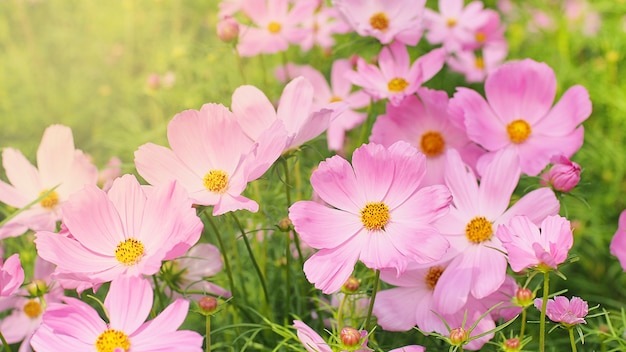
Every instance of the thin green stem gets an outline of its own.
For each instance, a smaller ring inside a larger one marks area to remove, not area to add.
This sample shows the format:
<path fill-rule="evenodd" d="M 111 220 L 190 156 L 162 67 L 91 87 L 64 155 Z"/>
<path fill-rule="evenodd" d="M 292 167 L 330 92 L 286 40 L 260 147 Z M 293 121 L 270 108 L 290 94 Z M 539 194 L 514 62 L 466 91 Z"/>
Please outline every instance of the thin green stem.
<path fill-rule="evenodd" d="M 210 336 L 211 324 L 211 316 L 210 314 L 206 314 L 206 324 L 205 328 L 206 338 L 205 336 L 206 345 L 205 352 L 210 352 L 211 350 L 211 340 Z"/>
<path fill-rule="evenodd" d="M 10 346 L 9 345 L 2 333 L 0 331 L 0 339 L 4 347 L 5 351 L 6 352 L 11 352 Z"/>
<path fill-rule="evenodd" d="M 162 289 L 161 289 L 157 279 L 157 277 L 156 275 L 152 275 L 153 280 L 155 289 L 155 293 L 159 307 L 159 309 L 163 308 L 165 305 Z"/>
<path fill-rule="evenodd" d="M 543 293 L 542 306 L 540 318 L 540 351 L 543 352 L 545 351 L 545 336 L 546 316 L 547 304 L 549 292 L 549 272 L 544 272 L 544 278 Z"/>
<path fill-rule="evenodd" d="M 524 307 L 522 308 L 521 319 L 522 317 L 521 324 L 520 336 L 519 339 L 522 340 L 523 340 L 524 335 L 525 331 L 526 321 L 526 308 L 528 307 Z"/>
<path fill-rule="evenodd" d="M 244 243 L 249 254 L 251 260 L 261 284 L 264 294 L 265 302 L 269 304 L 269 297 L 267 289 L 266 283 L 261 270 L 257 262 L 244 229 L 236 215 L 232 211 L 230 213 L 241 233 L 243 238 Z"/>
<path fill-rule="evenodd" d="M 348 295 L 344 294 L 339 305 L 337 313 L 337 330 L 340 331 L 343 327 L 343 319 L 344 321 L 343 314 L 344 309 L 346 298 L 347 300 Z"/>
<path fill-rule="evenodd" d="M 570 340 L 572 352 L 577 352 L 576 344 L 575 342 L 575 338 L 573 330 L 575 329 L 571 328 L 568 328 Z"/>
<path fill-rule="evenodd" d="M 285 268 L 286 286 L 286 290 L 285 295 L 286 293 L 285 306 L 285 312 L 288 313 L 290 312 L 291 294 L 291 289 L 292 285 L 291 280 L 291 260 L 290 243 L 291 245 L 290 236 L 290 232 L 285 233 L 286 237 L 286 248 L 285 253 L 286 259 Z M 285 324 L 289 316 L 289 314 L 285 314 Z"/>
<path fill-rule="evenodd" d="M 238 69 L 242 79 L 242 81 L 244 85 L 247 84 L 247 81 L 244 70 L 243 60 L 238 51 L 235 44 L 233 47 L 234 54 L 236 57 Z"/>
<path fill-rule="evenodd" d="M 374 282 L 372 292 L 370 299 L 368 311 L 366 321 L 365 327 L 368 332 L 371 332 L 371 329 L 373 329 L 373 326 L 371 326 L 371 321 L 374 303 L 377 293 L 379 284 L 380 274 L 380 270 L 377 269 L 375 272 Z"/>
<path fill-rule="evenodd" d="M 211 216 L 206 213 L 207 208 L 205 208 L 203 212 L 204 215 L 214 232 L 218 242 L 224 261 L 224 265 L 227 275 L 231 292 L 233 298 L 236 298 L 234 281 L 233 279 L 231 267 L 229 258 L 225 251 L 225 247 L 219 231 L 216 225 Z"/>

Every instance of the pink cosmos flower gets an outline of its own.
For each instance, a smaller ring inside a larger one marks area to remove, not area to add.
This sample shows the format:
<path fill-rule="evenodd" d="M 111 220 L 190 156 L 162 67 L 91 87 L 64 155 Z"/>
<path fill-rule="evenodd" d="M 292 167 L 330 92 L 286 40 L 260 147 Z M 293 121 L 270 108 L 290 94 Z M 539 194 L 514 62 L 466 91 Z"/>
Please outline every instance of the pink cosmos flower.
<path fill-rule="evenodd" d="M 495 292 L 505 280 L 507 263 L 503 247 L 498 237 L 494 235 L 499 225 L 508 222 L 514 215 L 526 215 L 535 223 L 541 222 L 546 216 L 558 214 L 559 204 L 554 193 L 549 188 L 542 188 L 526 194 L 507 210 L 511 197 L 520 177 L 519 159 L 512 149 L 506 149 L 498 153 L 486 167 L 479 186 L 473 172 L 461 160 L 457 151 L 451 148 L 448 152 L 444 174 L 445 183 L 451 191 L 454 201 L 449 213 L 437 220 L 435 224 L 438 229 L 449 241 L 451 246 L 449 254 L 453 259 L 438 281 L 438 285 L 442 285 L 440 300 L 443 314 L 453 314 L 465 305 L 470 294 L 477 299 L 481 299 Z"/>
<path fill-rule="evenodd" d="M 71 128 L 60 125 L 52 125 L 45 130 L 39 147 L 37 151 L 37 169 L 28 161 L 20 151 L 12 148 L 5 148 L 2 153 L 3 165 L 10 184 L 0 181 L 0 201 L 15 208 L 23 208 L 46 192 L 57 186 L 47 197 L 18 215 L 0 228 L 0 238 L 20 235 L 29 229 L 53 231 L 56 227 L 56 222 L 61 219 L 61 206 L 71 194 L 79 190 L 86 184 L 95 185 L 97 180 L 97 169 L 82 151 L 75 149 Z"/>
<path fill-rule="evenodd" d="M 626 270 L 626 209 L 620 215 L 618 223 L 618 228 L 613 237 L 610 244 L 610 253 L 618 258 L 622 267 L 625 272 Z"/>
<path fill-rule="evenodd" d="M 474 33 L 473 39 L 470 43 L 465 43 L 462 49 L 465 50 L 475 50 L 490 46 L 502 46 L 507 47 L 504 35 L 505 27 L 501 22 L 500 14 L 497 11 L 489 9 L 484 9 L 483 14 L 488 18 L 481 27 L 478 27 Z"/>
<path fill-rule="evenodd" d="M 378 60 L 378 66 L 366 63 L 362 58 L 357 59 L 357 72 L 347 72 L 346 75 L 355 85 L 360 87 L 375 100 L 388 98 L 392 104 L 397 105 L 407 96 L 414 94 L 421 85 L 440 71 L 444 64 L 445 53 L 444 49 L 435 49 L 417 59 L 414 63 L 410 65 L 410 58 L 406 46 L 399 42 L 395 42 L 381 50 Z"/>
<path fill-rule="evenodd" d="M 303 20 L 312 16 L 317 6 L 316 1 L 298 1 L 290 8 L 290 0 L 244 0 L 242 4 L 242 10 L 249 17 L 253 24 L 252 26 L 240 25 L 238 48 L 239 55 L 246 57 L 255 56 L 261 54 L 272 54 L 288 50 L 289 44 L 298 44 L 307 36 L 307 30 L 299 26 Z"/>
<path fill-rule="evenodd" d="M 543 185 L 548 185 L 557 191 L 562 192 L 569 192 L 580 182 L 581 166 L 570 160 L 566 157 L 562 155 L 558 156 L 555 156 L 551 159 L 552 167 L 541 176 Z"/>
<path fill-rule="evenodd" d="M 570 326 L 578 324 L 587 324 L 584 318 L 588 313 L 588 306 L 587 302 L 578 297 L 575 296 L 570 300 L 563 296 L 557 296 L 547 301 L 546 314 L 552 321 L 563 324 L 566 326 Z M 535 307 L 540 311 L 542 307 L 542 299 L 536 298 L 534 302 Z"/>
<path fill-rule="evenodd" d="M 75 298 L 65 297 L 65 304 L 57 303 L 50 304 L 43 317 L 43 322 L 32 338 L 31 343 L 35 351 L 42 352 L 63 350 L 76 351 L 130 351 L 132 346 L 132 351 L 175 351 L 202 352 L 203 337 L 196 332 L 187 330 L 177 330 L 186 318 L 189 302 L 178 298 L 156 317 L 148 322 L 144 322 L 152 309 L 153 293 L 150 284 L 143 278 L 120 278 L 112 282 L 104 304 L 109 322 L 103 321 L 97 311 L 87 304 Z"/>
<path fill-rule="evenodd" d="M 551 107 L 556 90 L 556 81 L 554 72 L 548 65 L 528 59 L 504 64 L 488 76 L 485 83 L 486 100 L 473 90 L 466 88 L 459 88 L 449 103 L 463 113 L 464 120 L 469 138 L 491 152 L 483 156 L 486 161 L 493 157 L 494 152 L 503 149 L 512 149 L 519 155 L 522 172 L 532 176 L 537 175 L 550 161 L 552 156 L 562 154 L 568 158 L 581 147 L 583 140 L 583 127 L 579 125 L 588 118 L 591 112 L 591 102 L 585 87 L 575 86 L 567 90 L 555 106 Z M 478 170 L 482 170 L 479 161 Z"/>
<path fill-rule="evenodd" d="M 502 65 L 508 53 L 508 47 L 505 41 L 502 43 L 497 43 L 485 46 L 478 53 L 472 50 L 460 50 L 449 56 L 446 60 L 448 67 L 453 71 L 458 72 L 464 75 L 467 82 L 472 83 L 483 82 L 487 76 Z"/>
<path fill-rule="evenodd" d="M 378 116 L 373 126 L 370 141 L 384 145 L 389 146 L 399 140 L 404 140 L 415 146 L 426 156 L 427 164 L 423 185 L 443 184 L 444 178 L 445 150 L 452 148 L 458 150 L 464 161 L 471 166 L 474 167 L 478 158 L 485 152 L 467 137 L 464 126 L 456 124 L 448 112 L 448 96 L 446 92 L 420 88 L 417 96 L 408 96 L 397 106 L 387 103 L 386 114 Z"/>
<path fill-rule="evenodd" d="M 473 44 L 478 29 L 484 26 L 489 20 L 489 15 L 483 8 L 483 3 L 479 1 L 473 1 L 464 7 L 464 0 L 438 0 L 439 13 L 427 8 L 426 8 L 424 16 L 426 31 L 426 38 L 430 44 L 442 44 L 446 51 L 451 52 L 459 51 L 462 47 Z"/>
<path fill-rule="evenodd" d="M 310 17 L 303 20 L 301 26 L 307 30 L 305 38 L 299 42 L 302 51 L 308 51 L 316 45 L 325 50 L 325 52 L 330 52 L 335 43 L 334 34 L 346 33 L 350 28 L 339 16 L 337 9 L 326 6 L 326 2 L 319 0 L 311 0 L 311 2 L 317 1 L 319 4 L 317 9 Z"/>
<path fill-rule="evenodd" d="M 284 128 L 280 122 L 274 124 L 270 123 L 258 132 L 257 142 L 251 140 L 237 122 L 233 113 L 221 104 L 204 104 L 200 111 L 187 110 L 175 115 L 168 125 L 168 140 L 172 149 L 150 143 L 142 145 L 135 153 L 135 164 L 140 175 L 152 185 L 164 185 L 176 180 L 184 187 L 195 204 L 213 206 L 213 215 L 220 215 L 230 211 L 244 209 L 254 212 L 258 211 L 258 204 L 252 200 L 241 195 L 248 182 L 260 177 L 280 155 L 286 142 L 286 136 Z"/>
<path fill-rule="evenodd" d="M 330 108 L 338 106 L 328 104 L 343 102 L 348 105 L 348 109 L 337 108 L 336 112 L 330 121 L 327 132 L 328 149 L 336 151 L 340 150 L 344 147 L 345 132 L 356 127 L 364 122 L 367 114 L 355 110 L 368 106 L 370 102 L 370 96 L 361 90 L 352 93 L 352 83 L 346 78 L 346 73 L 352 71 L 352 65 L 348 59 L 339 59 L 334 61 L 331 70 L 330 85 L 319 71 L 308 65 L 301 66 L 290 64 L 276 72 L 279 80 L 283 81 L 290 76 L 303 76 L 311 82 L 314 90 L 314 101 L 315 109 Z"/>
<path fill-rule="evenodd" d="M 304 271 L 308 280 L 325 293 L 337 292 L 349 277 L 357 260 L 374 269 L 394 268 L 398 274 L 403 272 L 411 259 L 423 265 L 437 260 L 446 252 L 448 245 L 430 223 L 447 212 L 451 199 L 448 190 L 442 184 L 421 188 L 426 165 L 425 157 L 406 142 L 400 141 L 387 148 L 376 144 L 367 144 L 353 151 L 352 165 L 339 156 L 332 157 L 321 163 L 311 176 L 311 183 L 314 190 L 329 206 L 311 201 L 299 201 L 290 207 L 289 216 L 303 241 L 314 248 L 321 249 L 305 262 Z"/>
<path fill-rule="evenodd" d="M 423 31 L 422 20 L 426 0 L 396 0 L 392 1 L 384 0 L 375 0 L 371 1 L 359 0 L 333 0 L 333 5 L 338 9 L 340 13 L 356 32 L 362 36 L 371 36 L 377 39 L 383 44 L 388 44 L 395 41 L 414 46 L 418 43 Z"/>
<path fill-rule="evenodd" d="M 115 180 L 110 190 L 106 193 L 95 186 L 87 186 L 80 192 L 73 195 L 63 207 L 63 221 L 72 237 L 67 237 L 47 231 L 37 231 L 35 242 L 39 255 L 43 258 L 57 265 L 57 272 L 74 274 L 78 277 L 95 284 L 110 281 L 121 276 L 153 275 L 160 269 L 162 260 L 170 260 L 181 256 L 198 241 L 203 227 L 184 189 L 174 182 L 147 190 L 142 189 L 134 175 L 126 175 Z"/>
<path fill-rule="evenodd" d="M 0 297 L 13 295 L 22 284 L 24 280 L 24 271 L 21 265 L 19 254 L 12 254 L 3 264 L 1 256 L 0 259 Z"/>
<path fill-rule="evenodd" d="M 278 107 L 274 107 L 265 94 L 255 87 L 247 85 L 237 88 L 233 94 L 232 101 L 232 108 L 235 119 L 249 138 L 261 144 L 262 132 L 269 129 L 278 122 L 286 128 L 287 137 L 281 141 L 279 137 L 267 145 L 278 147 L 282 152 L 297 148 L 304 143 L 318 136 L 328 128 L 331 117 L 335 112 L 328 108 L 317 109 L 313 101 L 314 91 L 312 84 L 305 77 L 297 77 L 286 85 L 279 100 Z M 272 163 L 268 163 L 266 170 Z"/>
<path fill-rule="evenodd" d="M 508 224 L 504 224 L 498 228 L 496 235 L 501 241 L 508 254 L 508 260 L 513 271 L 519 272 L 527 268 L 535 267 L 557 269 L 558 265 L 564 262 L 573 244 L 573 236 L 570 222 L 564 218 L 556 215 L 546 217 L 538 228 L 527 216 L 517 216 L 512 218 Z"/>

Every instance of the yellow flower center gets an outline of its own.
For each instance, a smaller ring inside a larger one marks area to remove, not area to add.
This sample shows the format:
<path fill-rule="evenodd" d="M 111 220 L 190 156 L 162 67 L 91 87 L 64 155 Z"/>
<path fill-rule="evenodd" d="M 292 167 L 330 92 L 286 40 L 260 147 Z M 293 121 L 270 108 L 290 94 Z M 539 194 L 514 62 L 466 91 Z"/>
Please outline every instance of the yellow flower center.
<path fill-rule="evenodd" d="M 457 23 L 457 19 L 455 18 L 448 18 L 446 22 L 447 26 L 450 27 L 454 27 Z"/>
<path fill-rule="evenodd" d="M 330 103 L 342 101 L 343 100 L 342 98 L 337 96 L 333 96 L 332 98 L 331 96 Z"/>
<path fill-rule="evenodd" d="M 33 319 L 38 317 L 42 314 L 43 310 L 41 304 L 37 301 L 33 299 L 31 299 L 24 305 L 23 310 L 26 315 L 30 318 Z"/>
<path fill-rule="evenodd" d="M 519 119 L 512 122 L 507 125 L 507 130 L 510 140 L 514 143 L 518 144 L 524 142 L 530 135 L 532 131 L 531 127 L 525 120 Z"/>
<path fill-rule="evenodd" d="M 400 92 L 404 90 L 409 84 L 405 79 L 401 78 L 394 78 L 388 82 L 388 90 L 392 92 Z"/>
<path fill-rule="evenodd" d="M 40 201 L 40 204 L 43 208 L 48 209 L 53 209 L 59 202 L 59 197 L 57 192 L 55 191 L 51 191 L 45 198 Z M 39 196 L 41 196 L 49 191 L 47 190 L 43 190 L 45 191 L 40 192 Z"/>
<path fill-rule="evenodd" d="M 478 32 L 475 34 L 475 38 L 477 42 L 482 43 L 486 40 L 486 34 L 482 32 Z"/>
<path fill-rule="evenodd" d="M 221 194 L 226 192 L 228 184 L 229 179 L 227 173 L 221 170 L 211 170 L 204 176 L 203 181 L 204 187 L 208 190 L 212 192 L 219 193 Z"/>
<path fill-rule="evenodd" d="M 431 157 L 435 157 L 439 155 L 443 152 L 445 144 L 444 138 L 439 132 L 433 131 L 428 131 L 421 136 L 420 145 L 421 150 L 426 156 Z"/>
<path fill-rule="evenodd" d="M 430 268 L 425 278 L 425 281 L 428 287 L 433 291 L 438 281 L 444 270 L 444 268 L 439 266 L 435 266 Z"/>
<path fill-rule="evenodd" d="M 465 233 L 468 240 L 474 243 L 480 243 L 488 240 L 492 237 L 493 233 L 492 223 L 482 216 L 478 216 L 473 218 L 466 226 Z"/>
<path fill-rule="evenodd" d="M 478 69 L 484 69 L 484 59 L 481 57 L 476 57 L 475 62 L 475 67 Z"/>
<path fill-rule="evenodd" d="M 131 266 L 137 264 L 141 259 L 144 255 L 145 251 L 143 243 L 134 238 L 131 238 L 119 243 L 115 251 L 115 255 L 117 260 L 121 263 L 127 266 Z"/>
<path fill-rule="evenodd" d="M 119 352 L 119 348 L 120 349 L 125 352 L 129 350 L 131 345 L 128 336 L 123 332 L 118 330 L 110 329 L 106 329 L 103 333 L 99 335 L 95 343 L 96 351 L 99 352 Z"/>
<path fill-rule="evenodd" d="M 390 218 L 389 208 L 385 203 L 381 202 L 368 202 L 363 209 L 360 210 L 360 218 L 362 222 L 366 229 L 371 230 L 379 230 L 384 229 L 384 226 L 389 222 Z"/>
<path fill-rule="evenodd" d="M 369 22 L 372 27 L 373 28 L 378 30 L 383 31 L 387 30 L 389 26 L 389 19 L 386 14 L 382 12 L 378 12 L 371 17 Z"/>
<path fill-rule="evenodd" d="M 277 33 L 281 31 L 281 24 L 277 22 L 270 22 L 267 27 L 268 31 L 272 33 Z"/>

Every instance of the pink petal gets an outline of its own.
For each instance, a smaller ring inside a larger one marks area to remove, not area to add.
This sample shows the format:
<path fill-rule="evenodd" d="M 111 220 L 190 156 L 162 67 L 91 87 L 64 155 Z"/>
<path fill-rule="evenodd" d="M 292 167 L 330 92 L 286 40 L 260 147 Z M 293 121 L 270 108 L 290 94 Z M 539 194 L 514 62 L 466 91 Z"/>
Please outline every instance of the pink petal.
<path fill-rule="evenodd" d="M 503 283 L 506 277 L 506 272 L 507 264 L 506 257 L 498 250 L 490 247 L 500 248 L 499 241 L 494 237 L 489 244 L 484 243 L 477 246 L 474 256 L 475 260 L 474 265 L 474 277 L 478 279 L 472 283 L 471 294 L 476 298 L 481 299 L 497 291 Z"/>
<path fill-rule="evenodd" d="M 357 215 L 324 206 L 318 203 L 310 201 L 298 201 L 289 208 L 289 217 L 293 223 L 297 232 L 305 243 L 312 247 L 317 249 L 326 248 L 330 249 L 335 248 L 364 230 L 363 225 Z"/>
<path fill-rule="evenodd" d="M 494 220 L 506 210 L 509 204 L 511 196 L 518 183 L 521 171 L 519 165 L 519 159 L 515 151 L 510 148 L 505 148 L 497 153 L 491 163 L 486 167 L 482 176 L 480 188 L 478 193 L 479 213 L 485 215 L 489 220 Z"/>
<path fill-rule="evenodd" d="M 74 144 L 72 132 L 70 128 L 62 125 L 52 125 L 45 130 L 39 147 L 37 153 L 37 163 L 43 187 L 52 187 L 63 182 L 74 160 Z"/>
<path fill-rule="evenodd" d="M 314 284 L 316 288 L 322 290 L 323 293 L 328 294 L 339 291 L 343 285 L 352 273 L 360 252 L 360 244 L 355 241 L 351 241 L 355 243 L 348 242 L 341 246 L 331 249 L 323 249 L 311 256 L 304 264 L 303 269 L 308 281 Z"/>
<path fill-rule="evenodd" d="M 320 198 L 333 207 L 357 214 L 366 203 L 366 199 L 361 189 L 357 185 L 357 180 L 351 165 L 344 159 L 336 155 L 319 164 L 318 168 L 313 173 L 310 181 L 314 190 L 320 197 Z"/>
<path fill-rule="evenodd" d="M 110 288 L 104 303 L 104 305 L 109 314 L 111 328 L 122 331 L 129 335 L 136 331 L 142 325 L 152 309 L 153 295 L 153 291 L 151 285 L 146 279 L 142 278 L 121 276 L 111 282 Z"/>
<path fill-rule="evenodd" d="M 300 131 L 301 127 L 308 116 L 311 109 L 313 98 L 313 87 L 309 81 L 303 77 L 297 77 L 286 85 L 281 96 L 277 111 L 277 115 L 278 119 L 282 120 L 289 134 L 294 134 Z"/>
<path fill-rule="evenodd" d="M 514 216 L 519 215 L 526 215 L 534 224 L 539 225 L 547 215 L 554 215 L 558 214 L 560 204 L 553 191 L 547 188 L 541 188 L 530 192 L 525 195 L 512 206 L 501 216 L 496 221 L 497 224 L 506 223 Z"/>
<path fill-rule="evenodd" d="M 140 185 L 135 176 L 127 174 L 115 181 L 115 187 L 112 187 L 107 194 L 113 204 L 119 215 L 124 234 L 131 237 L 137 236 L 140 232 L 143 214 L 146 203 L 146 196 L 142 190 Z"/>
<path fill-rule="evenodd" d="M 276 112 L 272 104 L 264 93 L 254 86 L 244 85 L 236 89 L 232 96 L 232 110 L 236 117 L 237 121 L 244 131 L 252 140 L 256 141 L 261 133 L 265 130 L 277 119 Z"/>
<path fill-rule="evenodd" d="M 407 312 L 417 312 L 425 297 L 428 293 L 426 291 L 413 288 L 400 287 L 379 291 L 375 300 L 373 312 L 377 319 L 377 323 L 385 330 L 390 331 L 407 331 L 413 328 L 417 323 L 414 315 Z"/>
<path fill-rule="evenodd" d="M 40 182 L 40 178 L 37 170 L 24 156 L 20 151 L 12 148 L 5 148 L 2 153 L 3 164 L 6 174 L 8 180 L 24 197 L 31 198 L 30 200 L 35 200 L 43 189 L 43 187 Z"/>
<path fill-rule="evenodd" d="M 148 143 L 139 147 L 135 154 L 135 165 L 139 174 L 147 181 L 153 185 L 168 183 L 172 180 L 178 180 L 190 193 L 199 190 L 205 191 L 202 182 L 202 178 L 205 174 L 196 174 L 179 160 L 173 151 L 165 147 L 156 145 L 152 143 Z M 204 170 L 205 173 L 210 170 Z"/>
<path fill-rule="evenodd" d="M 446 153 L 446 161 L 444 173 L 444 179 L 452 195 L 455 208 L 462 210 L 466 213 L 477 214 L 480 212 L 476 201 L 479 195 L 479 190 L 476 177 L 471 169 L 464 164 L 458 152 L 453 149 L 449 149 Z"/>
<path fill-rule="evenodd" d="M 439 49 L 434 49 L 420 57 L 414 64 L 415 66 L 419 67 L 421 72 L 420 76 L 421 78 L 419 82 L 421 84 L 429 80 L 437 74 L 442 68 L 444 64 L 445 60 L 446 53 L 444 49 L 438 48 Z"/>
<path fill-rule="evenodd" d="M 545 135 L 555 136 L 559 135 L 568 134 L 589 117 L 592 110 L 592 104 L 589 98 L 589 94 L 585 88 L 581 86 L 574 86 L 567 90 L 563 95 L 559 101 L 545 117 L 540 120 L 537 124 L 533 126 L 533 130 Z"/>

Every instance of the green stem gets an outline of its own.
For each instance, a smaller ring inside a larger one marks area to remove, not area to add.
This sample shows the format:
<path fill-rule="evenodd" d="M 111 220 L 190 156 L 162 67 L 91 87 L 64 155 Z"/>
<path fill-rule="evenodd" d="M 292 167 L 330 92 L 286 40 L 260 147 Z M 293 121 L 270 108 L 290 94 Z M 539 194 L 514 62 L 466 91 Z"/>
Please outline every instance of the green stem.
<path fill-rule="evenodd" d="M 156 275 L 152 275 L 153 280 L 155 289 L 155 293 L 159 307 L 159 309 L 162 309 L 165 305 L 165 303 L 162 294 L 163 294 L 162 290 L 159 285 Z"/>
<path fill-rule="evenodd" d="M 572 328 L 568 328 L 570 340 L 572 352 L 577 352 L 577 351 L 574 334 L 573 330 L 575 330 Z"/>
<path fill-rule="evenodd" d="M 546 315 L 547 305 L 549 290 L 549 272 L 544 272 L 544 278 L 543 293 L 542 306 L 540 318 L 540 351 L 543 352 L 545 351 L 545 337 Z"/>
<path fill-rule="evenodd" d="M 243 61 L 242 57 L 240 56 L 235 44 L 233 48 L 236 57 L 238 69 L 242 79 L 243 84 L 245 85 L 247 84 L 247 80 L 245 75 Z"/>
<path fill-rule="evenodd" d="M 377 293 L 379 284 L 380 274 L 380 270 L 376 269 L 375 274 L 373 288 L 372 293 L 370 299 L 366 322 L 365 326 L 367 331 L 371 333 L 371 328 L 372 330 L 373 326 L 371 326 L 371 320 L 373 309 L 374 303 Z"/>
<path fill-rule="evenodd" d="M 11 352 L 11 351 L 10 347 L 2 333 L 0 331 L 0 339 L 4 347 L 5 351 L 6 352 Z"/>
<path fill-rule="evenodd" d="M 343 327 L 343 320 L 344 320 L 343 316 L 343 312 L 346 300 L 348 295 L 344 293 L 337 311 L 337 330 L 340 331 Z"/>
<path fill-rule="evenodd" d="M 523 307 L 522 312 L 522 314 L 521 327 L 519 340 L 523 340 L 524 335 L 525 331 L 526 319 L 526 308 L 528 307 Z"/>
<path fill-rule="evenodd" d="M 211 350 L 211 340 L 210 335 L 211 325 L 211 316 L 212 315 L 208 314 L 206 316 L 206 323 L 205 330 L 206 336 L 205 341 L 206 339 L 206 348 L 205 350 L 206 352 L 210 352 Z"/>
<path fill-rule="evenodd" d="M 288 316 L 290 311 L 291 293 L 291 289 L 292 285 L 291 280 L 291 261 L 290 242 L 291 244 L 290 237 L 290 232 L 286 232 L 286 248 L 285 252 L 286 258 L 285 268 L 286 284 L 286 288 L 285 311 L 285 323 L 287 323 Z"/>
<path fill-rule="evenodd" d="M 244 243 L 249 254 L 251 260 L 261 284 L 264 294 L 265 302 L 269 304 L 269 297 L 264 277 L 260 268 L 256 260 L 245 231 L 239 220 L 236 215 L 232 211 L 230 213 L 241 233 L 243 238 Z"/>
<path fill-rule="evenodd" d="M 206 213 L 207 208 L 205 208 L 203 213 L 208 221 L 213 230 L 218 241 L 219 247 L 220 245 L 220 250 L 224 259 L 224 265 L 227 275 L 232 296 L 234 299 L 236 296 L 235 291 L 235 287 L 231 269 L 230 262 L 228 256 L 225 251 L 225 247 L 219 231 L 216 225 L 211 216 Z"/>

